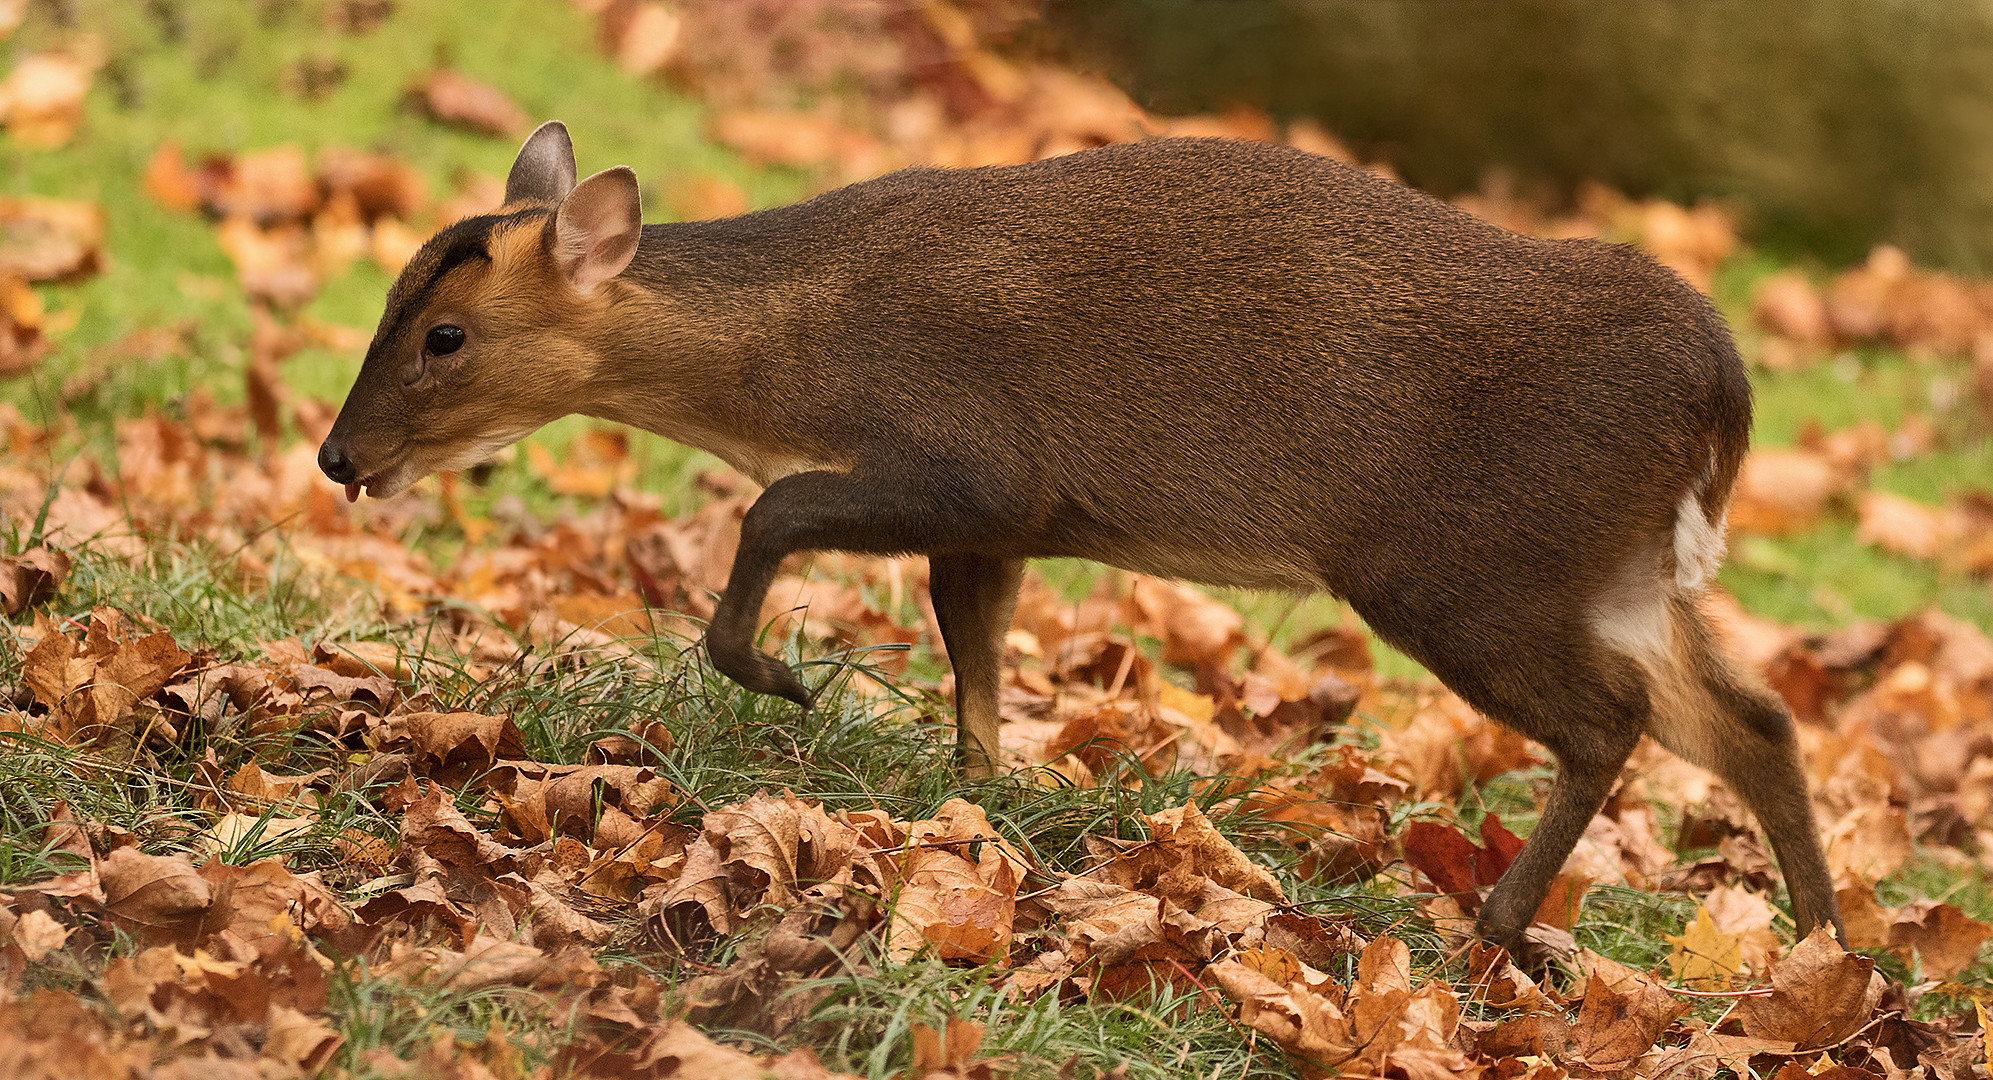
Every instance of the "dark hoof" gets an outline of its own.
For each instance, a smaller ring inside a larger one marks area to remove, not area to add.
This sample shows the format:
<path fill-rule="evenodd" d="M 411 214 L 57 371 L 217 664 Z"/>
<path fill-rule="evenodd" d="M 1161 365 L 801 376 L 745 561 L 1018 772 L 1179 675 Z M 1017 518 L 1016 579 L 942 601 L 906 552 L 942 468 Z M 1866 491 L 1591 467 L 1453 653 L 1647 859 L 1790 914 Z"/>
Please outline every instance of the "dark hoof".
<path fill-rule="evenodd" d="M 812 695 L 788 666 L 769 654 L 751 648 L 740 652 L 714 648 L 710 639 L 707 644 L 709 654 L 716 669 L 740 685 L 754 692 L 778 696 L 807 708 L 812 704 Z"/>

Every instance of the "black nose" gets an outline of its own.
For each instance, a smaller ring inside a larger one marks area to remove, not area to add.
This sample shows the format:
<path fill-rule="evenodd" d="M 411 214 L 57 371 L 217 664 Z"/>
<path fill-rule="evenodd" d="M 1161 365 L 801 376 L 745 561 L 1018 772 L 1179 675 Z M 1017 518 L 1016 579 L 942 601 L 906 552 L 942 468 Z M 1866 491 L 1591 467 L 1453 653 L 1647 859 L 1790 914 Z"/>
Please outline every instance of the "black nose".
<path fill-rule="evenodd" d="M 322 444 L 318 456 L 318 464 L 322 471 L 336 483 L 345 484 L 352 483 L 356 478 L 355 468 L 349 459 L 328 441 Z"/>

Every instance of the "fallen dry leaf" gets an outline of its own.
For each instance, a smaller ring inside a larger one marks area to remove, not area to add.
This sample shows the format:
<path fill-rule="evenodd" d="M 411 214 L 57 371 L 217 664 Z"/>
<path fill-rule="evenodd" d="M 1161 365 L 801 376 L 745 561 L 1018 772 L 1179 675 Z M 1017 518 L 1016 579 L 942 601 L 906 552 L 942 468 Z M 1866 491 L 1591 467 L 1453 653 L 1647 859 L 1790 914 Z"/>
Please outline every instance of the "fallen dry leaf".
<path fill-rule="evenodd" d="M 1842 906 L 1850 944 L 1857 948 L 1886 948 L 1908 961 L 1915 957 L 1927 977 L 1947 980 L 1975 962 L 1981 945 L 1993 934 L 1993 927 L 1973 919 L 1954 906 L 1930 900 L 1917 900 L 1898 908 L 1885 908 L 1876 901 L 1872 885 L 1849 883 L 1837 890 L 1837 899 Z"/>
<path fill-rule="evenodd" d="M 659 0 L 647 0 L 641 3 L 612 5 L 604 14 L 599 29 L 607 50 L 625 70 L 638 75 L 648 75 L 660 71 L 678 54 L 686 18 L 672 6 Z"/>
<path fill-rule="evenodd" d="M 409 87 L 409 98 L 424 112 L 436 121 L 486 135 L 511 137 L 523 135 L 530 124 L 530 118 L 524 110 L 495 86 L 451 69 L 437 69 L 417 78 Z"/>
<path fill-rule="evenodd" d="M 908 824 L 897 899 L 887 940 L 888 953 L 901 960 L 913 956 L 925 943 L 940 959 L 986 962 L 1010 943 L 1018 889 L 1028 865 L 997 833 L 979 806 L 952 798 L 937 811 L 934 819 Z"/>
<path fill-rule="evenodd" d="M 1747 1035 L 1791 1042 L 1801 1050 L 1831 1045 L 1853 1033 L 1872 1016 L 1882 987 L 1873 981 L 1873 960 L 1842 951 L 1830 927 L 1818 927 L 1784 959 L 1771 964 L 1772 995 L 1739 999 L 1736 1013 Z"/>
<path fill-rule="evenodd" d="M 0 120 L 11 137 L 32 148 L 51 149 L 68 143 L 82 119 L 82 104 L 93 74 L 92 65 L 73 56 L 56 53 L 37 53 L 21 56 L 5 80 L 0 82 Z"/>
<path fill-rule="evenodd" d="M 1146 817 L 1153 842 L 1138 854 L 1138 862 L 1117 865 L 1117 877 L 1152 878 L 1150 867 L 1161 867 L 1166 872 L 1179 867 L 1193 875 L 1207 879 L 1227 889 L 1269 903 L 1285 903 L 1285 897 L 1278 882 L 1266 868 L 1255 863 L 1217 831 L 1193 802 Z"/>
<path fill-rule="evenodd" d="M 1856 539 L 1906 557 L 1921 559 L 1936 559 L 1952 541 L 1954 530 L 1942 510 L 1895 494 L 1868 490 L 1861 495 Z"/>
<path fill-rule="evenodd" d="M 43 332 L 45 317 L 39 296 L 24 280 L 12 274 L 0 274 L 0 377 L 15 375 L 31 370 L 47 351 L 48 343 Z"/>
<path fill-rule="evenodd" d="M 204 207 L 221 218 L 242 218 L 263 227 L 308 219 L 321 204 L 321 188 L 301 148 L 291 143 L 250 151 L 231 158 L 217 157 L 205 162 L 196 180 Z"/>
<path fill-rule="evenodd" d="M 105 221 L 103 209 L 95 202 L 30 195 L 26 196 L 0 196 L 0 277 L 12 276 L 28 281 L 66 281 L 94 274 L 101 268 Z"/>
<path fill-rule="evenodd" d="M 1759 325 L 1770 332 L 1808 346 L 1821 347 L 1831 342 L 1833 332 L 1824 299 L 1806 276 L 1797 271 L 1783 271 L 1760 280 L 1754 288 L 1753 311 Z"/>
<path fill-rule="evenodd" d="M 173 939 L 184 935 L 206 915 L 215 897 L 215 890 L 185 855 L 158 856 L 145 854 L 134 848 L 121 848 L 108 854 L 97 867 L 107 912 L 147 940 Z"/>
<path fill-rule="evenodd" d="M 912 1061 L 908 1077 L 920 1079 L 989 1076 L 989 1068 L 979 1070 L 972 1064 L 985 1032 L 986 1025 L 979 1022 L 949 1018 L 939 1032 L 923 1024 L 915 1024 L 912 1028 Z"/>
<path fill-rule="evenodd" d="M 1717 927 L 1709 911 L 1699 906 L 1693 919 L 1681 935 L 1663 935 L 1674 947 L 1667 959 L 1668 967 L 1676 979 L 1694 989 L 1721 990 L 1741 971 L 1743 960 L 1742 945 L 1738 935 L 1724 932 Z"/>
<path fill-rule="evenodd" d="M 1296 1059 L 1307 1077 L 1335 1076 L 1335 1070 L 1353 1055 L 1346 1015 L 1334 1000 L 1303 985 L 1275 979 L 1233 958 L 1210 965 L 1208 974 L 1239 1006 L 1239 1022 L 1265 1035 Z"/>
<path fill-rule="evenodd" d="M 1204 667 L 1224 668 L 1234 650 L 1244 642 L 1243 620 L 1236 610 L 1190 585 L 1142 576 L 1134 581 L 1128 592 L 1129 622 L 1141 631 L 1164 641 L 1163 662 L 1188 669 Z"/>
<path fill-rule="evenodd" d="M 1730 524 L 1736 531 L 1769 535 L 1786 535 L 1810 529 L 1821 520 L 1831 500 L 1848 495 L 1854 489 L 1853 477 L 1821 455 L 1803 449 L 1759 447 L 1749 451 L 1736 482 L 1730 512 Z"/>
<path fill-rule="evenodd" d="M 22 680 L 49 709 L 50 734 L 66 741 L 101 742 L 121 737 L 135 707 L 164 688 L 191 659 L 165 631 L 143 637 L 125 636 L 122 616 L 112 608 L 94 609 L 86 636 L 81 643 L 68 638 L 44 620 L 42 638 L 23 660 Z"/>
<path fill-rule="evenodd" d="M 1782 950 L 1779 941 L 1771 929 L 1776 913 L 1764 896 L 1733 885 L 1724 885 L 1713 890 L 1703 898 L 1699 910 L 1708 914 L 1716 930 L 1737 939 L 1740 963 L 1748 971 L 1763 972 Z"/>
<path fill-rule="evenodd" d="M 709 135 L 716 141 L 731 147 L 754 161 L 800 169 L 835 167 L 840 176 L 856 179 L 882 172 L 887 165 L 886 149 L 872 136 L 845 126 L 828 114 L 765 110 L 733 110 L 714 115 L 709 124 Z"/>
<path fill-rule="evenodd" d="M 428 202 L 427 184 L 421 172 L 408 164 L 385 154 L 367 153 L 333 145 L 318 152 L 316 167 L 317 179 L 331 198 L 350 197 L 363 218 L 371 225 L 384 217 L 410 222 Z"/>
<path fill-rule="evenodd" d="M 16 556 L 0 557 L 0 606 L 9 617 L 52 599 L 71 568 L 71 559 L 66 553 L 37 546 Z"/>
<path fill-rule="evenodd" d="M 1596 970 L 1588 980 L 1585 996 L 1572 1031 L 1572 1047 L 1577 1057 L 1586 1067 L 1606 1073 L 1625 1069 L 1649 1051 L 1660 1036 L 1689 1006 L 1656 982 L 1638 973 L 1630 973 L 1631 977 L 1613 980 Z"/>

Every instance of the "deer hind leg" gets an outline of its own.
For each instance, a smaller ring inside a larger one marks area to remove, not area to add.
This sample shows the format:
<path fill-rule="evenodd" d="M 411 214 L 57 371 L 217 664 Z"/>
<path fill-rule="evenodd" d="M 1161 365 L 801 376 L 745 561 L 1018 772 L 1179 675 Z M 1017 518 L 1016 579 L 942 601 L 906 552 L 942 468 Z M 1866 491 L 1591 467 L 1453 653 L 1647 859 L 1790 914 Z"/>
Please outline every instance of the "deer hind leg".
<path fill-rule="evenodd" d="M 966 775 L 973 777 L 993 776 L 998 751 L 998 700 L 1002 671 L 1002 653 L 1022 580 L 1024 561 L 960 553 L 930 555 L 930 593 L 955 679 L 958 747 Z"/>
<path fill-rule="evenodd" d="M 1813 816 L 1791 713 L 1776 695 L 1741 675 L 1720 652 L 1705 619 L 1689 595 L 1670 598 L 1668 609 L 1675 665 L 1669 691 L 1658 695 L 1648 731 L 1657 741 L 1687 761 L 1715 772 L 1755 815 L 1775 853 L 1792 902 L 1795 923 L 1801 938 L 1820 925 L 1832 926 L 1845 945 L 1846 935 Z"/>
<path fill-rule="evenodd" d="M 1446 605 L 1453 612 L 1468 610 L 1484 613 L 1479 621 L 1450 616 L 1442 609 L 1408 613 L 1398 605 L 1369 605 L 1351 600 L 1377 633 L 1431 670 L 1442 682 L 1486 716 L 1546 746 L 1559 762 L 1544 811 L 1521 851 L 1481 906 L 1477 922 L 1479 936 L 1514 952 L 1557 873 L 1605 801 L 1646 725 L 1648 702 L 1646 680 L 1632 660 L 1599 646 L 1582 617 L 1547 606 L 1482 604 Z"/>

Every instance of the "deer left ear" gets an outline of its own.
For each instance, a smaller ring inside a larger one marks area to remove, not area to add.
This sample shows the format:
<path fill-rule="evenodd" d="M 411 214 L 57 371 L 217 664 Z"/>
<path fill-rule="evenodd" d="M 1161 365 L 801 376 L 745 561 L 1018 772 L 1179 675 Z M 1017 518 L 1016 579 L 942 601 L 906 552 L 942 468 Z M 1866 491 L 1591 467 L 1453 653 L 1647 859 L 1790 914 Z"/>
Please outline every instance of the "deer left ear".
<path fill-rule="evenodd" d="M 621 273 L 635 256 L 641 231 L 641 207 L 637 178 L 629 167 L 619 166 L 592 175 L 575 186 L 561 202 L 554 219 L 554 257 L 564 277 L 581 293 L 589 293 L 599 284 Z"/>
<path fill-rule="evenodd" d="M 558 203 L 575 186 L 576 169 L 573 149 L 568 131 L 560 121 L 549 121 L 537 128 L 522 145 L 508 176 L 504 198 L 507 204 L 522 202 Z"/>

